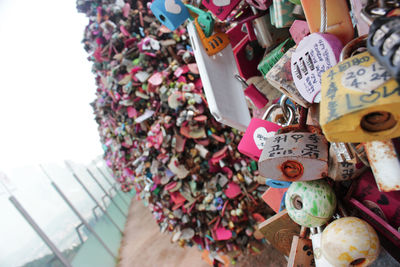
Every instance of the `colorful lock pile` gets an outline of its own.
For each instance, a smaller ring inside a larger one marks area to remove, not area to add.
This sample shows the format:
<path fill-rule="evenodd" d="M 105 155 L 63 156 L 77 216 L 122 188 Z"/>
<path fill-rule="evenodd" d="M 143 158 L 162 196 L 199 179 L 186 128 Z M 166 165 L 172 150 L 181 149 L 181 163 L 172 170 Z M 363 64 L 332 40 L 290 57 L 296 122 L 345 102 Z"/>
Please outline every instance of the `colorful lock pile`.
<path fill-rule="evenodd" d="M 243 1 L 215 0 L 191 1 L 169 0 L 139 1 L 88 1 L 78 0 L 78 9 L 90 18 L 83 42 L 92 62 L 98 88 L 93 105 L 107 162 L 124 190 L 134 189 L 148 204 L 162 231 L 172 232 L 171 241 L 237 257 L 244 250 L 255 252 L 260 241 L 267 240 L 288 258 L 288 266 L 369 266 L 379 257 L 380 245 L 400 263 L 400 207 L 400 163 L 398 155 L 400 131 L 400 86 L 400 37 L 398 28 L 400 5 L 397 1 L 325 0 L 251 0 Z"/>
<path fill-rule="evenodd" d="M 236 151 L 241 137 L 238 132 L 217 122 L 210 114 L 202 89 L 202 85 L 185 28 L 181 26 L 173 32 L 161 25 L 151 13 L 148 2 L 98 1 L 78 1 L 78 10 L 85 13 L 90 19 L 83 42 L 92 62 L 97 84 L 96 100 L 92 103 L 104 151 L 104 158 L 124 191 L 135 190 L 152 212 L 162 231 L 171 232 L 171 240 L 182 245 L 196 246 L 214 252 L 222 252 L 235 258 L 244 251 L 256 251 L 261 243 L 254 236 L 256 224 L 274 213 L 259 200 L 266 187 L 254 182 L 253 178 L 257 171 L 257 163 Z"/>

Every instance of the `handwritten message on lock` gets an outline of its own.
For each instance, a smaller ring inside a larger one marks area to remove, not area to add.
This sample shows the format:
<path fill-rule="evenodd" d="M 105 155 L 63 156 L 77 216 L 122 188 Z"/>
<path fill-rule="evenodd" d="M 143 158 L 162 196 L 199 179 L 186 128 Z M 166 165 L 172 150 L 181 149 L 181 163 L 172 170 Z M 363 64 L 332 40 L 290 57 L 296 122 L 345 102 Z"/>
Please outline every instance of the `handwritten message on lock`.
<path fill-rule="evenodd" d="M 400 103 L 400 85 L 392 78 L 388 79 L 387 75 L 377 63 L 375 58 L 368 52 L 364 52 L 349 58 L 339 63 L 327 71 L 322 76 L 322 82 L 321 91 L 322 99 L 320 109 L 320 124 L 323 130 L 325 137 L 331 142 L 356 142 L 381 141 L 390 139 L 400 135 L 400 126 L 398 119 L 400 112 L 398 108 Z M 376 115 L 380 116 L 383 119 L 377 120 L 371 119 Z M 378 85 L 374 90 L 372 88 Z"/>
<path fill-rule="evenodd" d="M 315 133 L 301 132 L 293 132 L 295 133 L 279 134 L 266 140 L 263 150 L 258 163 L 260 173 L 262 176 L 277 180 L 285 181 L 312 180 L 320 179 L 327 174 L 328 168 L 327 162 L 328 160 L 328 153 L 327 142 L 324 136 Z"/>
<path fill-rule="evenodd" d="M 307 101 L 311 103 L 320 101 L 316 98 L 321 90 L 321 77 L 324 72 L 333 66 L 337 64 L 341 50 L 343 46 L 338 38 L 333 35 L 317 33 L 314 33 L 305 37 L 299 44 L 292 56 L 291 63 L 291 69 L 294 82 L 300 93 Z"/>
<path fill-rule="evenodd" d="M 238 150 L 242 153 L 256 160 L 258 160 L 264 147 L 266 139 L 276 134 L 274 133 L 282 127 L 274 123 L 256 118 L 253 118 L 250 123 L 245 133 L 238 146 Z"/>

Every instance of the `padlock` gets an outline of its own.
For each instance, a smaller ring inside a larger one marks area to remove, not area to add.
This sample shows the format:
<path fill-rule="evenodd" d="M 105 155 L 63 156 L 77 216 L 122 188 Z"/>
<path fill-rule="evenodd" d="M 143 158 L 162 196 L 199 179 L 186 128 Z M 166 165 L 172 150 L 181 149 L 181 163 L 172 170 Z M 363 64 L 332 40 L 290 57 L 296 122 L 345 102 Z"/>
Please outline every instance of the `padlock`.
<path fill-rule="evenodd" d="M 268 50 L 272 46 L 273 46 L 275 42 L 275 38 L 273 38 L 268 24 L 267 23 L 267 16 L 259 16 L 259 11 L 255 8 L 251 6 L 252 7 L 250 7 L 254 15 L 258 17 L 253 20 L 253 25 L 255 34 L 257 39 L 260 46 L 267 49 Z"/>
<path fill-rule="evenodd" d="M 329 151 L 328 170 L 328 177 L 329 177 L 336 181 L 344 181 L 357 178 L 368 168 L 361 160 L 357 155 L 353 148 L 349 144 L 343 143 L 331 143 Z"/>
<path fill-rule="evenodd" d="M 387 71 L 367 52 L 363 52 L 337 64 L 322 75 L 322 87 L 321 91 L 322 99 L 321 103 L 320 124 L 327 139 L 331 142 L 364 142 L 376 140 L 385 140 L 400 136 L 400 129 L 399 125 L 400 113 L 398 107 L 400 100 L 400 88 L 397 82 L 391 78 Z M 346 46 L 342 52 L 346 52 Z"/>
<path fill-rule="evenodd" d="M 367 40 L 367 47 L 369 52 L 374 56 L 376 60 L 384 66 L 391 74 L 395 78 L 398 83 L 400 83 L 400 16 L 394 17 L 380 17 L 374 20 L 370 28 L 369 36 Z"/>
<path fill-rule="evenodd" d="M 268 72 L 265 76 L 265 79 L 273 86 L 287 96 L 292 100 L 298 104 L 304 107 L 309 107 L 310 103 L 303 98 L 295 86 L 291 72 L 291 59 L 292 55 L 295 50 L 294 48 L 290 48 L 282 57 Z"/>
<path fill-rule="evenodd" d="M 362 18 L 368 25 L 372 24 L 374 20 L 382 16 L 389 16 L 397 14 L 399 5 L 398 1 L 392 0 L 388 0 L 376 1 L 368 0 L 367 4 L 364 6 L 360 14 Z M 395 14 L 391 14 L 392 12 L 393 10 Z"/>
<path fill-rule="evenodd" d="M 229 39 L 227 34 L 223 32 L 221 32 L 215 31 L 214 34 L 209 37 L 206 37 L 199 24 L 197 18 L 195 18 L 195 22 L 194 23 L 200 39 L 207 54 L 207 55 L 211 56 L 221 51 L 227 46 L 229 45 Z"/>
<path fill-rule="evenodd" d="M 214 20 L 211 14 L 211 13 L 201 10 L 201 9 L 188 4 L 186 4 L 186 6 L 189 10 L 190 11 L 198 15 L 197 17 L 199 25 L 203 31 L 203 32 L 206 37 L 210 37 L 214 30 Z"/>
<path fill-rule="evenodd" d="M 293 182 L 294 181 L 304 181 L 320 179 L 328 175 L 328 145 L 326 140 L 323 135 L 318 133 L 318 128 L 312 127 L 316 132 L 299 132 L 279 133 L 272 137 L 266 139 L 262 153 L 258 162 L 258 168 L 261 175 L 273 179 Z"/>
<path fill-rule="evenodd" d="M 246 0 L 247 3 L 255 7 L 260 10 L 267 10 L 270 5 L 272 4 L 272 0 Z"/>
<path fill-rule="evenodd" d="M 291 184 L 286 194 L 285 203 L 286 208 L 291 219 L 302 226 L 309 227 L 318 227 L 328 222 L 332 217 L 336 208 L 336 196 L 333 190 L 325 180 L 318 180 L 314 181 L 295 182 Z"/>
<path fill-rule="evenodd" d="M 155 0 L 151 5 L 150 9 L 160 22 L 164 25 L 170 30 L 174 30 L 184 23 L 186 19 L 190 18 L 189 12 L 185 5 L 179 0 Z"/>
<path fill-rule="evenodd" d="M 288 0 L 273 0 L 273 4 L 270 8 L 271 20 L 271 24 L 278 28 L 290 27 L 290 26 L 296 18 L 293 15 L 293 11 L 295 7 L 295 5 Z"/>
<path fill-rule="evenodd" d="M 253 117 L 256 117 L 261 118 L 264 113 L 264 109 L 265 110 L 277 100 L 282 96 L 282 93 L 274 87 L 266 80 L 261 76 L 254 76 L 247 80 L 247 84 L 252 84 L 257 88 L 259 92 L 263 94 L 268 101 L 269 102 L 265 105 L 263 109 L 257 110 L 253 109 Z"/>
<path fill-rule="evenodd" d="M 313 248 L 311 239 L 307 238 L 306 239 L 306 234 L 307 228 L 303 227 L 301 227 L 300 235 L 298 236 L 293 236 L 293 238 L 287 266 L 289 267 L 306 266 L 316 266 L 315 263 L 313 252 Z"/>
<path fill-rule="evenodd" d="M 400 226 L 400 192 L 380 192 L 374 180 L 374 176 L 371 171 L 367 171 L 360 177 L 351 190 L 351 197 L 357 200 L 373 212 L 382 219 L 390 224 L 394 229 L 398 229 Z M 380 229 L 384 229 L 384 226 L 381 226 Z"/>
<path fill-rule="evenodd" d="M 342 44 L 345 45 L 354 38 L 354 30 L 348 7 L 346 0 L 326 0 L 322 1 L 306 0 L 301 0 L 301 2 L 309 27 L 311 33 L 321 32 L 326 33 L 332 34 L 339 38 Z M 325 21 L 324 25 L 320 25 L 324 23 L 322 23 L 321 17 L 325 18 Z M 325 8 L 322 4 L 321 3 L 325 4 Z"/>
<path fill-rule="evenodd" d="M 399 157 L 392 140 L 388 140 L 384 141 L 377 141 L 365 142 L 364 147 L 368 157 L 369 163 L 374 174 L 375 179 L 377 184 L 380 191 L 387 192 L 396 191 L 400 190 L 400 164 Z"/>
<path fill-rule="evenodd" d="M 238 70 L 239 71 L 239 75 L 246 79 L 251 77 L 261 75 L 257 68 L 257 64 L 262 58 L 264 53 L 264 49 L 259 45 L 257 39 L 251 40 L 250 33 L 254 34 L 254 30 L 251 21 L 248 22 L 247 27 L 248 34 L 245 34 L 239 42 L 235 44 L 232 43 L 232 40 L 238 39 L 235 35 L 237 34 L 242 35 L 236 28 L 242 29 L 243 24 L 239 24 L 233 28 L 227 31 L 230 40 L 233 48 L 233 52 Z"/>
<path fill-rule="evenodd" d="M 293 236 L 297 235 L 300 231 L 300 226 L 291 220 L 286 210 L 284 210 L 266 220 L 258 225 L 258 229 L 264 236 L 272 246 L 273 246 L 284 255 L 289 256 L 290 253 Z"/>
<path fill-rule="evenodd" d="M 355 20 L 356 21 L 356 25 L 358 36 L 361 36 L 369 33 L 369 26 L 367 22 L 363 19 L 361 14 L 363 9 L 370 1 L 366 0 L 350 0 L 351 12 L 354 21 Z"/>
<path fill-rule="evenodd" d="M 269 107 L 265 113 L 262 119 L 254 118 L 251 120 L 249 125 L 238 146 L 238 150 L 242 153 L 246 155 L 255 160 L 258 160 L 261 154 L 265 144 L 266 139 L 273 136 L 276 131 L 282 127 L 275 123 L 267 121 L 266 120 L 274 109 L 280 108 L 280 105 L 275 104 Z M 291 108 L 289 108 L 290 117 L 288 123 L 293 122 L 294 116 L 294 110 Z"/>
<path fill-rule="evenodd" d="M 241 82 L 245 89 L 244 92 L 245 96 L 249 98 L 252 104 L 253 103 L 258 109 L 262 109 L 269 101 L 265 96 L 265 95 L 260 92 L 254 84 L 252 84 L 248 85 L 246 81 L 240 76 L 239 75 L 235 75 L 235 78 L 238 79 L 239 82 Z"/>
<path fill-rule="evenodd" d="M 311 233 L 310 237 L 312 241 L 313 252 L 315 265 L 317 267 L 335 267 L 335 266 L 329 263 L 322 253 L 321 244 L 322 232 L 322 228 L 320 227 L 313 227 L 309 229 Z"/>
<path fill-rule="evenodd" d="M 379 254 L 380 245 L 378 236 L 375 230 L 366 222 L 356 217 L 343 217 L 345 218 L 340 218 L 330 223 L 324 230 L 322 234 L 321 245 L 322 255 L 334 266 L 342 267 L 353 266 L 368 266 L 376 260 Z"/>
<path fill-rule="evenodd" d="M 292 39 L 288 38 L 283 42 L 266 55 L 259 63 L 257 67 L 260 72 L 265 76 L 271 69 L 282 57 L 289 49 L 295 45 Z"/>
<path fill-rule="evenodd" d="M 202 0 L 202 4 L 215 15 L 218 19 L 222 21 L 226 19 L 228 15 L 232 12 L 235 7 L 239 4 L 240 0 Z"/>
<path fill-rule="evenodd" d="M 291 36 L 297 45 L 298 44 L 299 44 L 302 39 L 306 36 L 310 34 L 310 31 L 307 22 L 302 20 L 295 20 L 291 26 L 289 30 Z"/>
<path fill-rule="evenodd" d="M 292 54 L 291 63 L 291 69 L 294 82 L 301 95 L 310 103 L 320 103 L 321 75 L 327 70 L 336 65 L 339 60 L 340 53 L 343 47 L 342 43 L 335 35 L 320 33 L 313 33 L 308 36 L 304 37 L 297 47 L 295 52 Z"/>

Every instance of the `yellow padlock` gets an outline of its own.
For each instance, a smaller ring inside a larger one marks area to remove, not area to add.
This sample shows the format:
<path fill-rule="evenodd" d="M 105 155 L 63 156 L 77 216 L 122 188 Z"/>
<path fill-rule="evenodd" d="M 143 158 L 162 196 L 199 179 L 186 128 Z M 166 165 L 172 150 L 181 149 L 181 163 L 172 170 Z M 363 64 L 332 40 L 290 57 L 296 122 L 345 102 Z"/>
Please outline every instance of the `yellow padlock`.
<path fill-rule="evenodd" d="M 364 52 L 347 59 L 339 63 L 324 73 L 322 77 L 320 124 L 327 140 L 331 142 L 364 142 L 376 140 L 386 140 L 400 136 L 400 128 L 399 124 L 400 114 L 400 86 L 390 75 L 383 66 L 379 64 L 369 52 Z"/>

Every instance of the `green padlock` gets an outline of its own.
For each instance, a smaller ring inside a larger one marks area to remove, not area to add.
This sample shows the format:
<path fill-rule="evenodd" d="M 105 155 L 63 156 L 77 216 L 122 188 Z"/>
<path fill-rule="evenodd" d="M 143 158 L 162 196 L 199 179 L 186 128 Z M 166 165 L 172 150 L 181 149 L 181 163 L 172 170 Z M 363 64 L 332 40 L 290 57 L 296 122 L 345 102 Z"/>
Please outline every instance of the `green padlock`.
<path fill-rule="evenodd" d="M 333 190 L 325 180 L 316 180 L 312 181 L 293 182 L 290 186 L 286 194 L 285 203 L 287 211 L 292 220 L 302 226 L 309 227 L 318 227 L 328 222 L 328 221 L 333 215 L 336 208 L 336 196 Z"/>

